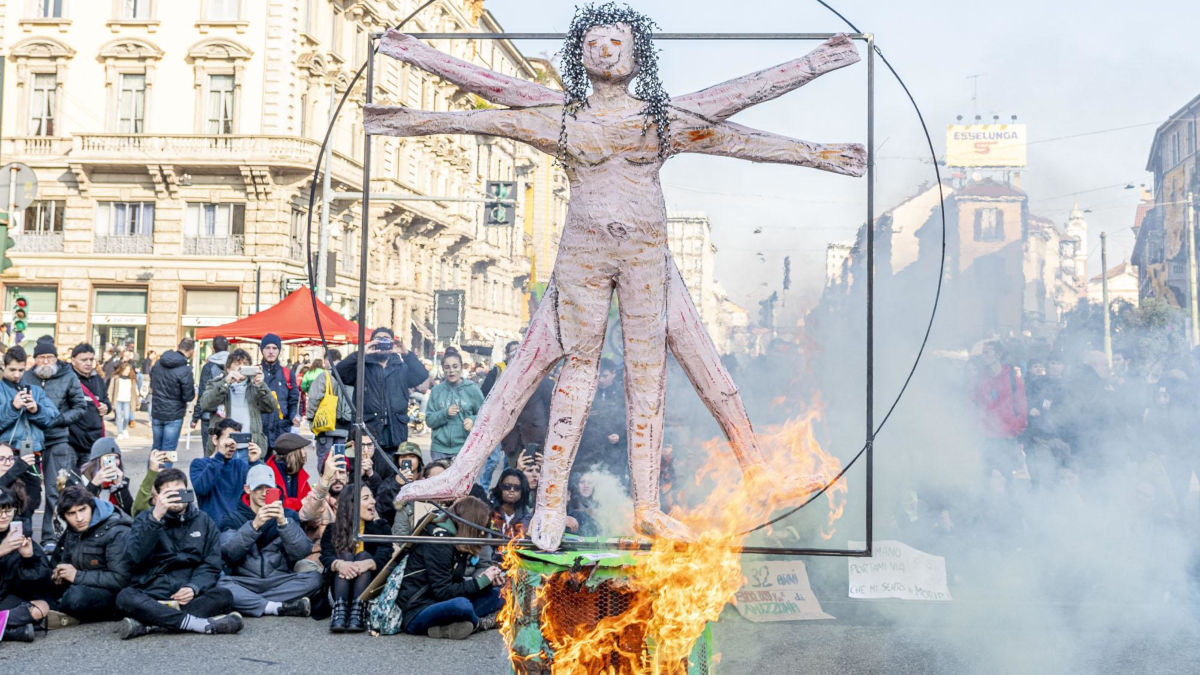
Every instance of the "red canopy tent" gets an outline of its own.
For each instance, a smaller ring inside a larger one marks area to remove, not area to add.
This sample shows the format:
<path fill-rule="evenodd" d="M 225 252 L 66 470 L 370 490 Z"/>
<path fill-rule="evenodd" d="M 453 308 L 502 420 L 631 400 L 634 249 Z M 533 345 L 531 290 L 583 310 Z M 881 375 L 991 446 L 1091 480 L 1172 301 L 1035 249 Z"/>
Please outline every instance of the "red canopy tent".
<path fill-rule="evenodd" d="M 266 333 L 274 333 L 286 344 L 319 344 L 321 340 L 313 310 L 313 295 L 307 287 L 301 287 L 272 307 L 242 319 L 224 325 L 199 328 L 196 332 L 196 340 L 207 340 L 224 335 L 232 341 L 259 341 Z M 342 316 L 317 299 L 317 308 L 326 340 L 331 343 L 358 343 L 358 325 Z"/>

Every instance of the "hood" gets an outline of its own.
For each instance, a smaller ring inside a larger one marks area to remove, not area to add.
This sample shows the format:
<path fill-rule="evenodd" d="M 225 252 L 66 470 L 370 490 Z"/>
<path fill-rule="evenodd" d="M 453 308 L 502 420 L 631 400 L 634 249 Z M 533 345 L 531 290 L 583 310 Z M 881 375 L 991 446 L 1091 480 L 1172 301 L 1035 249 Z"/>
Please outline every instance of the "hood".
<path fill-rule="evenodd" d="M 175 368 L 183 366 L 187 366 L 188 362 L 187 358 L 177 351 L 175 350 L 169 350 L 163 354 L 159 361 L 165 368 Z"/>
<path fill-rule="evenodd" d="M 89 530 L 95 527 L 109 518 L 116 510 L 113 504 L 104 500 L 93 498 L 93 514 L 89 526 Z"/>
<path fill-rule="evenodd" d="M 212 353 L 205 362 L 217 365 L 224 369 L 230 353 L 227 351 Z"/>

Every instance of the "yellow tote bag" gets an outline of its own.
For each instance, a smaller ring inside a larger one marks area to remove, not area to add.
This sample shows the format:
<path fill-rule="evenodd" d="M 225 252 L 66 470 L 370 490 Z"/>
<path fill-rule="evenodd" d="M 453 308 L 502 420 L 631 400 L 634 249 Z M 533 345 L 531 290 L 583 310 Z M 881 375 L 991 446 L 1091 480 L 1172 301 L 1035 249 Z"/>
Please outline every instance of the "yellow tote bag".
<path fill-rule="evenodd" d="M 338 397 L 332 390 L 327 388 L 326 392 L 319 404 L 312 421 L 311 430 L 316 434 L 329 432 L 335 430 L 336 426 L 336 419 L 338 403 Z"/>

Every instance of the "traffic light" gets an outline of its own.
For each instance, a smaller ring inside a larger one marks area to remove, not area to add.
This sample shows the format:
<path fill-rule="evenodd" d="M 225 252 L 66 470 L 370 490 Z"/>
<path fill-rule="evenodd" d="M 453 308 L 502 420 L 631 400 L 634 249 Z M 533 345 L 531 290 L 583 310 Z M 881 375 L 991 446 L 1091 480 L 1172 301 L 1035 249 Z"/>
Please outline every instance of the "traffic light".
<path fill-rule="evenodd" d="M 28 309 L 28 300 L 18 289 L 14 289 L 13 330 L 14 333 L 24 333 L 27 327 Z"/>
<path fill-rule="evenodd" d="M 0 273 L 13 266 L 13 262 L 9 259 L 9 253 L 16 244 L 9 235 L 9 230 L 10 218 L 8 212 L 0 211 Z"/>

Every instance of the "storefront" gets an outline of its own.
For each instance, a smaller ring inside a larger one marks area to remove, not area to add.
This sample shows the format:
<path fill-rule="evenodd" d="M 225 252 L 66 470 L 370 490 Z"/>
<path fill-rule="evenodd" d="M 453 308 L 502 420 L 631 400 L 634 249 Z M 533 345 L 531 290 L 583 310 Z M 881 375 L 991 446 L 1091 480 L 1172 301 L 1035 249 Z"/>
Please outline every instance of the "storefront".
<path fill-rule="evenodd" d="M 109 345 L 120 347 L 132 345 L 136 354 L 145 355 L 147 319 L 147 291 L 143 289 L 109 289 L 99 288 L 94 290 L 92 318 L 92 345 L 101 355 Z"/>
<path fill-rule="evenodd" d="M 197 328 L 220 325 L 238 320 L 239 292 L 236 288 L 226 289 L 192 289 L 184 288 L 183 295 L 180 334 L 194 339 Z M 203 363 L 211 352 L 211 341 L 198 343 L 199 353 L 195 363 Z"/>

